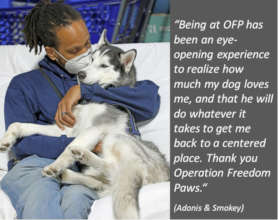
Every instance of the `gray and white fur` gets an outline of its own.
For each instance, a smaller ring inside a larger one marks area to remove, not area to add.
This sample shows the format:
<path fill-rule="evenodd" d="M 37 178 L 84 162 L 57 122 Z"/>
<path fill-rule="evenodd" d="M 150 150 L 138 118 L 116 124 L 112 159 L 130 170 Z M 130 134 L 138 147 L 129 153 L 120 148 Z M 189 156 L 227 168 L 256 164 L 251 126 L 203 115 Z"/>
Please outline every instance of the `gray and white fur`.
<path fill-rule="evenodd" d="M 21 123 L 17 122 L 10 125 L 0 142 L 0 151 L 7 151 L 15 144 L 17 139 L 23 137 L 35 134 L 54 136 L 66 135 L 75 138 L 66 148 L 62 154 L 51 164 L 43 169 L 42 175 L 58 179 L 61 183 L 76 184 L 82 184 L 96 191 L 100 198 L 108 194 L 112 194 L 113 206 L 114 215 L 116 219 L 139 219 L 138 192 L 143 185 L 165 181 L 169 180 L 169 166 L 164 157 L 152 142 L 144 141 L 137 137 L 130 135 L 127 131 L 129 118 L 126 112 L 118 109 L 114 106 L 108 104 L 88 103 L 87 104 L 74 106 L 73 113 L 76 118 L 76 122 L 73 128 L 65 127 L 65 130 L 60 130 L 56 124 L 50 125 L 41 125 L 29 123 Z M 81 71 L 78 76 L 81 82 L 87 84 L 99 83 L 101 87 L 115 86 L 134 86 L 136 79 L 136 75 L 134 65 L 134 61 L 136 54 L 136 50 L 130 50 L 125 52 L 120 49 L 109 44 L 106 39 L 106 33 L 104 30 L 92 56 L 93 61 L 91 65 Z M 79 173 L 68 169 L 76 160 L 85 165 L 85 168 Z M 91 152 L 100 140 L 102 143 L 102 152 L 97 155 Z"/>

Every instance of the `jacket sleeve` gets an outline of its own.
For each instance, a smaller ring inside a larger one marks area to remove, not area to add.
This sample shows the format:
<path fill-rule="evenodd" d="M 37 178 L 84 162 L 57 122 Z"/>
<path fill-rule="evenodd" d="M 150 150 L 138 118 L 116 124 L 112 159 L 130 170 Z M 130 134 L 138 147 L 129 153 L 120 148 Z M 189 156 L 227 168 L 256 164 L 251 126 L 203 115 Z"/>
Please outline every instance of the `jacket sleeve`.
<path fill-rule="evenodd" d="M 86 100 L 100 103 L 104 102 L 106 103 L 120 105 L 127 108 L 132 112 L 136 122 L 148 120 L 153 118 L 157 113 L 159 109 L 160 103 L 160 97 L 158 93 L 159 88 L 154 82 L 147 80 L 142 81 L 137 81 L 135 87 L 131 88 L 131 87 L 124 86 L 115 88 L 111 87 L 105 89 L 101 87 L 97 84 L 90 85 L 80 84 L 81 92 L 81 97 Z"/>
<path fill-rule="evenodd" d="M 20 158 L 29 155 L 35 154 L 41 157 L 56 159 L 59 155 L 65 148 L 74 138 L 68 138 L 64 135 L 60 137 L 54 137 L 39 135 L 33 135 L 31 136 L 25 137 L 18 140 L 14 146 L 13 149 L 17 157 Z M 36 119 L 35 111 L 38 111 L 37 107 L 34 101 L 32 101 L 32 98 L 27 96 L 23 91 L 16 87 L 14 87 L 10 84 L 6 93 L 4 106 L 5 124 L 6 130 L 10 124 L 14 122 L 20 122 L 42 124 L 42 123 Z"/>

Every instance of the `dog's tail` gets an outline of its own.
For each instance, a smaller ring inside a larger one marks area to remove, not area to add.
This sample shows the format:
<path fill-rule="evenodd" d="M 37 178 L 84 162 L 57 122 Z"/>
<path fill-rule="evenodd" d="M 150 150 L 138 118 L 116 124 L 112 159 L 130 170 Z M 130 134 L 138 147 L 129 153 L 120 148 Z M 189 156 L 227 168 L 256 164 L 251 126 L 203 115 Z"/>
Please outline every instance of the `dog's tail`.
<path fill-rule="evenodd" d="M 138 197 L 139 189 L 141 188 L 142 184 L 142 179 L 138 172 L 131 168 L 132 164 L 122 169 L 119 176 L 114 179 L 116 179 L 115 184 L 113 187 L 112 197 L 113 201 L 113 208 L 114 214 L 116 219 L 139 219 L 139 210 Z"/>

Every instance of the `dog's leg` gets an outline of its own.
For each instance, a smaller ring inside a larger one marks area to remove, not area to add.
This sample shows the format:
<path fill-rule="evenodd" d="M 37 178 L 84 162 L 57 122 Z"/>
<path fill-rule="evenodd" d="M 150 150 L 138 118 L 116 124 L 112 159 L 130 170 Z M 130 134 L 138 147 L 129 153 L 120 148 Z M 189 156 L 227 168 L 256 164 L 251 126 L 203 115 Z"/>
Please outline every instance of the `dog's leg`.
<path fill-rule="evenodd" d="M 61 155 L 51 164 L 43 169 L 42 173 L 44 176 L 57 177 L 62 171 L 70 166 L 75 162 L 75 158 L 73 156 L 72 152 L 75 150 L 82 149 L 86 149 L 90 151 L 92 151 L 96 145 L 103 137 L 103 131 L 101 127 L 91 127 L 79 135 L 69 144 Z"/>
<path fill-rule="evenodd" d="M 138 196 L 139 190 L 142 185 L 142 179 L 139 171 L 135 171 L 139 168 L 134 167 L 137 165 L 130 163 L 130 162 L 126 164 L 122 164 L 122 169 L 119 170 L 120 175 L 115 176 L 115 178 L 111 184 L 113 188 L 112 191 L 113 209 L 116 219 L 139 219 L 139 211 Z"/>
<path fill-rule="evenodd" d="M 29 136 L 34 134 L 38 134 L 50 136 L 57 136 L 55 137 L 61 136 L 62 132 L 56 125 L 41 125 L 30 123 L 23 123 L 15 122 L 10 125 L 7 130 L 0 142 L 0 151 L 6 151 L 10 149 L 15 143 L 18 138 Z"/>
<path fill-rule="evenodd" d="M 99 169 L 104 170 L 102 169 L 107 168 L 108 164 L 105 160 L 97 156 L 97 155 L 86 149 L 72 149 L 72 151 L 71 151 L 76 161 L 78 161 L 83 164 L 87 166 L 92 167 L 95 169 Z"/>
<path fill-rule="evenodd" d="M 83 185 L 95 190 L 103 190 L 104 186 L 104 184 L 100 181 L 91 176 L 88 176 L 78 172 L 73 171 L 69 169 L 65 169 L 59 176 L 58 179 L 59 179 L 61 183 L 68 184 L 78 184 Z"/>

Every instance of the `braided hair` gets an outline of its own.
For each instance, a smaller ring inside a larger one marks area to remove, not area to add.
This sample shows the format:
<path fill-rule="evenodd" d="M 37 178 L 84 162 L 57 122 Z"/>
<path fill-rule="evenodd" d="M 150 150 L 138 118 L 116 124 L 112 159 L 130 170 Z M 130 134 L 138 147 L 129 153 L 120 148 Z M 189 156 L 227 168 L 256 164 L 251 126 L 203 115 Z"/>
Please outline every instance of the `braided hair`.
<path fill-rule="evenodd" d="M 39 54 L 42 50 L 42 46 L 47 46 L 57 48 L 58 43 L 59 43 L 56 37 L 56 32 L 57 28 L 62 27 L 69 25 L 74 21 L 78 20 L 82 18 L 79 12 L 75 9 L 69 5 L 65 4 L 63 0 L 58 0 L 57 2 L 51 3 L 51 0 L 41 0 L 29 13 L 24 20 L 24 26 L 23 30 L 25 41 L 27 46 L 29 46 L 30 51 L 35 50 L 35 54 Z"/>

